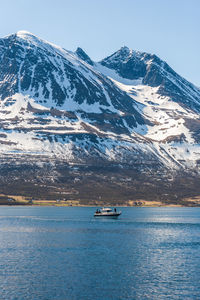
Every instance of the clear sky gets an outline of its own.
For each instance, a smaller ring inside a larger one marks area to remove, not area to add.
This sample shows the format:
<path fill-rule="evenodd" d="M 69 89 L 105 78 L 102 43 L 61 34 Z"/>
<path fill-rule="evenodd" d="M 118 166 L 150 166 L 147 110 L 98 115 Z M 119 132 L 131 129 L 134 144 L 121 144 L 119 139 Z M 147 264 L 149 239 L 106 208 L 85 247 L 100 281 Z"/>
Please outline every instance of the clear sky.
<path fill-rule="evenodd" d="M 154 53 L 167 62 L 176 71 L 181 75 L 200 87 L 200 0 L 5 0 L 0 0 L 1 13 L 0 22 L 0 36 L 3 37 L 8 34 L 23 30 L 29 31 L 45 39 L 61 46 L 69 50 L 75 51 L 78 46 L 84 49 L 93 60 L 99 60 L 111 54 L 121 47 L 125 45 L 132 49 Z"/>

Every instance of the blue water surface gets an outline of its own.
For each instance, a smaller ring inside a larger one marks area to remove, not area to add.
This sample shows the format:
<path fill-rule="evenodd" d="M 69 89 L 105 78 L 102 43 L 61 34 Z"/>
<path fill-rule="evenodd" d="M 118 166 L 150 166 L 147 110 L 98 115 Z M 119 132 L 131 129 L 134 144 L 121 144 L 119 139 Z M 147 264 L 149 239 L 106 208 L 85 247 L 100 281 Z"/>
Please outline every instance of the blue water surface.
<path fill-rule="evenodd" d="M 63 299 L 67 300 L 80 299 L 94 300 L 100 299 L 200 299 L 200 208 L 122 208 L 122 214 L 118 219 L 94 218 L 93 214 L 96 208 L 70 207 L 0 207 L 0 299 L 14 299 L 18 300 L 29 299 Z"/>

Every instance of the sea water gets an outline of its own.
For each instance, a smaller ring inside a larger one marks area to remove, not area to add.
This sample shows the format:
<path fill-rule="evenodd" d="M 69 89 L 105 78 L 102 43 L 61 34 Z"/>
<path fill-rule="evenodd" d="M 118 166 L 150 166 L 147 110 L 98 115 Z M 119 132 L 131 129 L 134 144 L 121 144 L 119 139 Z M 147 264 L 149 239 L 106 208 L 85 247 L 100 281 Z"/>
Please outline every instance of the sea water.
<path fill-rule="evenodd" d="M 0 207 L 0 299 L 35 299 L 63 299 L 67 300 L 80 299 L 94 300 L 101 299 L 200 299 L 200 208 L 121 208 L 122 214 L 118 219 L 100 218 L 93 218 L 95 208 L 71 207 Z"/>

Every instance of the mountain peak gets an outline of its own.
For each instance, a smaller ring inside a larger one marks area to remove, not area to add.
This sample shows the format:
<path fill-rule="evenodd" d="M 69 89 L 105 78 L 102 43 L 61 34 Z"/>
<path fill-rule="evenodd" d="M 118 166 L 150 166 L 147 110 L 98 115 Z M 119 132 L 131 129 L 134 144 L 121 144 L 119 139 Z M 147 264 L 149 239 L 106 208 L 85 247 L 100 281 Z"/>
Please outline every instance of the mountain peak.
<path fill-rule="evenodd" d="M 93 62 L 90 58 L 82 48 L 78 47 L 75 52 L 77 56 L 83 60 L 84 61 L 91 65 L 95 65 L 94 64 Z"/>
<path fill-rule="evenodd" d="M 32 33 L 24 30 L 21 30 L 14 33 L 5 37 L 6 39 L 17 40 L 18 43 L 27 44 L 32 47 L 32 46 L 44 49 L 50 51 L 56 52 L 58 51 L 63 54 L 69 53 L 70 52 L 52 43 L 47 41 Z"/>
<path fill-rule="evenodd" d="M 112 58 L 118 57 L 122 57 L 120 58 L 125 57 L 131 56 L 129 55 L 134 51 L 132 50 L 126 46 L 122 46 L 120 49 L 115 52 L 110 56 L 108 57 L 114 57 Z"/>
<path fill-rule="evenodd" d="M 25 40 L 31 40 L 29 41 L 36 40 L 41 40 L 39 37 L 32 33 L 24 30 L 21 30 L 15 33 L 16 38 L 17 37 Z"/>
<path fill-rule="evenodd" d="M 20 37 L 31 36 L 36 36 L 30 32 L 23 30 L 19 30 L 21 31 L 16 32 L 16 35 Z"/>
<path fill-rule="evenodd" d="M 19 30 L 21 31 L 17 31 L 17 32 L 6 35 L 4 38 L 16 37 L 24 39 L 27 39 L 31 37 L 33 38 L 37 38 L 39 39 L 37 36 L 30 32 L 23 30 Z"/>
<path fill-rule="evenodd" d="M 37 45 L 42 43 L 51 44 L 49 43 L 48 42 L 44 40 L 32 33 L 24 30 L 20 30 L 15 33 L 13 33 L 4 37 L 4 38 L 9 39 L 14 39 L 12 38 L 19 40 L 23 42 L 23 41 L 27 42 L 31 44 Z"/>
<path fill-rule="evenodd" d="M 130 50 L 127 46 L 123 46 L 116 52 L 130 52 Z"/>
<path fill-rule="evenodd" d="M 132 58 L 133 57 L 137 56 L 141 54 L 141 52 L 137 51 L 131 49 L 126 46 L 121 47 L 119 50 L 118 50 L 112 54 L 101 61 L 101 63 L 105 61 L 113 62 L 120 61 L 124 61 L 122 60 L 126 61 Z"/>

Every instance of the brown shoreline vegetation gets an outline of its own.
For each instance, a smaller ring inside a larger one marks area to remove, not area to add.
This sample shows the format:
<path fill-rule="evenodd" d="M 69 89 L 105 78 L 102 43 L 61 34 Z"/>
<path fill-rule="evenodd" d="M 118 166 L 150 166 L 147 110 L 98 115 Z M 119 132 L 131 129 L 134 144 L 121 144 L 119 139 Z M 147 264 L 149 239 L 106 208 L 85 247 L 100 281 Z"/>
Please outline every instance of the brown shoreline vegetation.
<path fill-rule="evenodd" d="M 108 201 L 106 202 L 99 201 L 99 203 L 95 201 L 91 203 L 91 200 L 88 200 L 88 204 L 83 203 L 79 200 L 66 200 L 68 201 L 57 199 L 58 200 L 38 199 L 32 199 L 31 197 L 27 197 L 18 195 L 10 195 L 0 194 L 0 205 L 13 206 L 20 206 L 18 205 L 27 206 L 45 206 L 68 207 L 84 207 L 105 206 L 109 206 L 132 207 L 200 207 L 200 196 L 184 198 L 181 202 L 176 204 L 174 203 L 168 203 L 159 201 L 145 200 L 142 199 L 138 200 L 128 200 L 124 202 L 124 204 L 118 203 L 114 204 Z"/>

